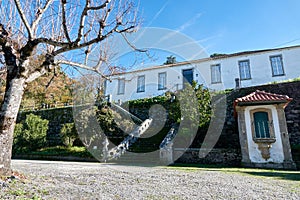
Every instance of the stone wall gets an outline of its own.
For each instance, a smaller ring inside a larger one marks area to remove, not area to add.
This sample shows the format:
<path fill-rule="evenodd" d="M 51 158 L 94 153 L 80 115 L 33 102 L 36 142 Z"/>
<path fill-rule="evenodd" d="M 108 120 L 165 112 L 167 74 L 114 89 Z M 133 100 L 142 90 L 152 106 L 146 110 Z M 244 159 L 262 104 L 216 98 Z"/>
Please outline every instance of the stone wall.
<path fill-rule="evenodd" d="M 204 158 L 198 158 L 197 153 L 193 151 L 188 151 L 180 158 L 176 162 L 190 163 L 215 164 L 231 165 L 235 165 L 241 161 L 239 138 L 237 119 L 234 113 L 233 103 L 235 99 L 245 96 L 257 90 L 260 90 L 272 93 L 287 95 L 293 99 L 285 109 L 287 123 L 290 141 L 292 148 L 293 159 L 297 164 L 300 170 L 300 154 L 299 150 L 300 140 L 300 81 L 295 82 L 291 82 L 275 84 L 271 84 L 267 85 L 244 88 L 237 89 L 227 93 L 226 98 L 226 119 L 219 139 L 213 150 Z M 200 148 L 204 138 L 207 133 L 205 129 L 203 129 L 198 131 L 198 133 L 191 147 L 194 148 Z M 298 146 L 298 149 L 295 147 Z"/>
<path fill-rule="evenodd" d="M 226 119 L 224 124 L 220 123 L 223 127 L 221 135 L 212 152 L 202 159 L 198 158 L 198 153 L 191 151 L 186 152 L 177 162 L 190 163 L 196 163 L 211 164 L 215 163 L 229 165 L 237 165 L 241 159 L 239 139 L 237 119 L 234 115 L 233 103 L 235 99 L 249 94 L 257 90 L 262 90 L 268 92 L 286 95 L 294 99 L 285 109 L 289 135 L 293 155 L 298 155 L 293 158 L 298 164 L 298 168 L 300 161 L 300 155 L 293 147 L 300 144 L 300 81 L 297 82 L 284 83 L 244 88 L 242 88 L 228 92 L 226 100 Z M 27 114 L 32 113 L 40 116 L 44 119 L 49 120 L 48 140 L 50 145 L 56 145 L 60 143 L 59 133 L 63 124 L 73 122 L 72 107 L 64 107 L 66 108 L 61 108 L 45 110 L 22 112 L 19 113 L 18 121 L 24 119 Z M 200 148 L 206 133 L 206 129 L 200 129 L 191 147 L 194 148 Z M 147 118 L 148 112 L 145 108 L 139 109 L 135 107 L 133 112 L 139 113 L 139 117 L 143 119 Z"/>
<path fill-rule="evenodd" d="M 62 142 L 60 136 L 60 131 L 63 125 L 64 124 L 73 122 L 73 117 L 72 106 L 67 107 L 46 109 L 30 111 L 19 112 L 18 116 L 17 123 L 25 119 L 27 115 L 31 113 L 39 116 L 43 119 L 47 119 L 49 121 L 47 135 L 47 139 L 49 146 L 54 146 L 62 144 Z"/>
<path fill-rule="evenodd" d="M 240 166 L 241 162 L 241 153 L 239 149 L 226 149 L 216 148 L 211 150 L 205 157 L 206 158 L 199 158 L 199 150 L 201 149 L 194 148 L 187 150 L 173 149 L 174 157 L 178 157 L 177 156 L 178 153 L 179 155 L 183 153 L 183 150 L 185 153 L 175 162 L 179 163 L 200 164 L 216 164 L 226 166 Z"/>

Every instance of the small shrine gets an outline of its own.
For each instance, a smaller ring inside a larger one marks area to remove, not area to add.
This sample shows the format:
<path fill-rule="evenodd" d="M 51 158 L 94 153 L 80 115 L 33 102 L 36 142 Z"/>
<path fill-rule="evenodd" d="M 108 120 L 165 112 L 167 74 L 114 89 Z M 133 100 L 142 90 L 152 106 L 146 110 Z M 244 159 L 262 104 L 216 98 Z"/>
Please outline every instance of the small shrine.
<path fill-rule="evenodd" d="M 292 99 L 285 95 L 279 95 L 257 90 L 249 95 L 236 99 L 234 103 L 235 111 L 238 117 L 239 135 L 242 157 L 242 165 L 246 167 L 270 168 L 281 169 L 296 169 L 296 165 L 293 161 L 291 151 L 284 109 Z"/>

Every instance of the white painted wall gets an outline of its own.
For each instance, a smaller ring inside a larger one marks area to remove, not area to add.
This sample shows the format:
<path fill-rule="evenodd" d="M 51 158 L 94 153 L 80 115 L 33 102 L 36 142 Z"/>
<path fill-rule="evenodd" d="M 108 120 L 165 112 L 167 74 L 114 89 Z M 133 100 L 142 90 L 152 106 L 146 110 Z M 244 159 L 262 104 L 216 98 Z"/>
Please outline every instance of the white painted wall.
<path fill-rule="evenodd" d="M 256 85 L 260 85 L 268 83 L 296 78 L 300 76 L 300 46 L 296 46 L 294 47 L 286 47 L 286 48 L 270 50 L 262 52 L 254 52 L 242 55 L 234 56 L 230 56 L 226 58 L 212 59 L 208 58 L 190 62 L 190 64 L 184 63 L 178 63 L 174 65 L 164 66 L 156 66 L 151 69 L 147 69 L 126 73 L 125 74 L 112 76 L 112 83 L 107 82 L 106 95 L 111 94 L 114 101 L 120 100 L 125 101 L 135 99 L 144 98 L 162 95 L 169 90 L 173 91 L 182 88 L 182 69 L 194 69 L 194 80 L 201 84 L 203 84 L 212 90 L 221 90 L 235 88 L 235 78 L 239 78 L 239 69 L 238 62 L 242 60 L 250 60 L 251 80 L 241 80 L 241 87 L 248 87 Z M 285 74 L 284 76 L 273 77 L 270 61 L 270 57 L 275 55 L 282 55 Z M 221 75 L 222 83 L 214 84 L 211 83 L 211 64 L 221 64 Z M 158 90 L 158 73 L 162 72 L 167 72 L 167 90 Z M 146 85 L 145 92 L 137 93 L 137 77 L 141 75 L 145 75 Z M 125 89 L 125 94 L 121 95 L 117 94 L 117 86 L 119 78 L 126 78 Z"/>
<path fill-rule="evenodd" d="M 251 162 L 256 163 L 266 163 L 270 162 L 279 163 L 283 163 L 284 159 L 283 148 L 280 133 L 279 123 L 277 110 L 276 110 L 275 106 L 271 105 L 263 105 L 259 106 L 250 106 L 246 107 L 245 111 L 245 115 L 246 129 L 248 145 L 249 155 Z M 253 141 L 251 125 L 251 122 L 250 111 L 259 108 L 263 108 L 270 109 L 272 113 L 273 122 L 276 141 L 272 145 L 270 149 L 270 158 L 266 161 L 262 156 L 257 144 Z"/>

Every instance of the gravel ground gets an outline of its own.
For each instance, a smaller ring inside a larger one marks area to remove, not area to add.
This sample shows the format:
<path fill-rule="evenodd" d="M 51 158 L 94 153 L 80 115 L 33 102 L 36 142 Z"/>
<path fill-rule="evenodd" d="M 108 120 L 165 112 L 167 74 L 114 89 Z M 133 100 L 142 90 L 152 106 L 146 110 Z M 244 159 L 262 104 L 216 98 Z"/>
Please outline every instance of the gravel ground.
<path fill-rule="evenodd" d="M 207 199 L 300 199 L 300 180 L 291 180 L 277 179 L 273 177 L 262 177 L 249 175 L 241 173 L 216 170 L 214 169 L 183 170 L 161 167 L 149 167 L 125 166 L 109 164 L 91 163 L 65 162 L 38 161 L 14 160 L 12 164 L 13 169 L 25 175 L 27 179 L 23 180 L 17 178 L 10 183 L 0 183 L 0 199 L 84 199 L 128 199 L 132 200 L 139 199 Z"/>

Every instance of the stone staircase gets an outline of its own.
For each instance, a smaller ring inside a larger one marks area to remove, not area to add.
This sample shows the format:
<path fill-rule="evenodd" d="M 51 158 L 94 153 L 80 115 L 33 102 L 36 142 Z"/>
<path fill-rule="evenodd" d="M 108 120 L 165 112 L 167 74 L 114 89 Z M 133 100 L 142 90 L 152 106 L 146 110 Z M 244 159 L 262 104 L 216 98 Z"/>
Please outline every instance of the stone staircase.
<path fill-rule="evenodd" d="M 160 162 L 160 145 L 168 133 L 169 129 L 161 126 L 161 121 L 159 117 L 150 118 L 143 121 L 120 106 L 113 103 L 111 103 L 111 108 L 117 112 L 121 112 L 125 117 L 131 117 L 135 122 L 140 124 L 134 131 L 124 138 L 119 138 L 119 143 L 115 140 L 114 144 L 117 145 L 112 149 L 107 149 L 109 150 L 104 152 L 106 156 L 104 160 L 110 163 L 126 164 L 133 165 L 137 164 L 150 165 L 158 165 Z"/>
<path fill-rule="evenodd" d="M 130 146 L 136 142 L 138 138 L 147 131 L 151 124 L 152 120 L 153 119 L 147 119 L 134 130 L 128 135 L 116 146 L 111 149 L 108 149 L 108 147 L 109 143 L 107 142 L 104 143 L 103 152 L 104 157 L 104 161 L 118 158 L 122 156 L 126 151 L 128 151 Z"/>
<path fill-rule="evenodd" d="M 162 141 L 165 137 L 168 132 L 169 129 L 165 128 L 157 133 L 156 134 L 156 129 L 150 126 L 150 128 L 128 148 L 128 150 L 118 158 L 109 160 L 106 162 L 113 163 L 129 165 L 160 165 L 160 149 L 159 147 Z"/>

